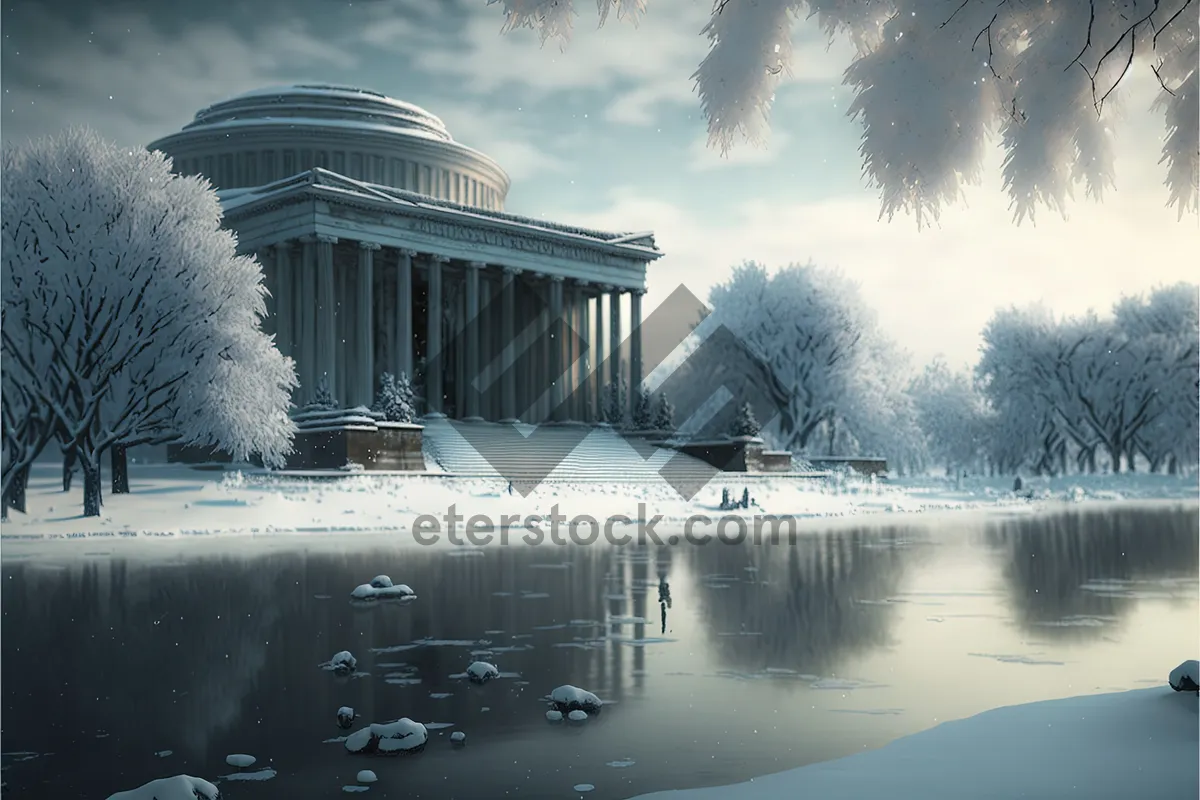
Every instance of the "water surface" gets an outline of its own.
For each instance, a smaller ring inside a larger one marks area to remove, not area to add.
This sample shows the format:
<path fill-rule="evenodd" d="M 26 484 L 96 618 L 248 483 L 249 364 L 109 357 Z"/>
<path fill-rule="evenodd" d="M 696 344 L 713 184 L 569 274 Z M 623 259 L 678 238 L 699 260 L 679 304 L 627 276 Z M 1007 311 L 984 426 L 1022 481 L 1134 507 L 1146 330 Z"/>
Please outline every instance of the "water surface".
<path fill-rule="evenodd" d="M 575 784 L 594 784 L 590 798 L 623 798 L 654 790 L 726 783 L 880 746 L 897 737 L 1000 705 L 1163 684 L 1168 669 L 1193 654 L 1200 632 L 1197 611 L 1198 508 L 1192 505 L 1084 510 L 1003 519 L 943 518 L 829 531 L 788 546 L 498 547 L 472 551 L 398 549 L 381 539 L 336 555 L 301 549 L 239 557 L 237 540 L 227 540 L 229 553 L 130 559 L 111 553 L 25 560 L 3 564 L 3 752 L 9 797 L 102 797 L 161 776 L 186 773 L 213 779 L 234 772 L 223 760 L 230 753 L 250 753 L 279 772 L 270 782 L 221 782 L 226 798 L 339 797 L 360 768 L 372 768 L 380 778 L 366 796 L 402 798 L 576 798 Z M 336 740 L 335 710 L 353 705 L 368 723 L 402 717 L 438 724 L 424 753 L 389 759 L 350 756 Z M 612 704 L 582 726 L 550 725 L 543 696 L 564 682 L 591 690 Z M 412 586 L 420 597 L 409 604 L 352 605 L 348 592 L 380 572 Z M 495 663 L 507 675 L 482 687 L 451 678 L 478 657 Z M 341 679 L 317 666 L 343 648 L 356 654 L 362 676 Z M 452 748 L 449 734 L 465 731 L 466 747 Z"/>

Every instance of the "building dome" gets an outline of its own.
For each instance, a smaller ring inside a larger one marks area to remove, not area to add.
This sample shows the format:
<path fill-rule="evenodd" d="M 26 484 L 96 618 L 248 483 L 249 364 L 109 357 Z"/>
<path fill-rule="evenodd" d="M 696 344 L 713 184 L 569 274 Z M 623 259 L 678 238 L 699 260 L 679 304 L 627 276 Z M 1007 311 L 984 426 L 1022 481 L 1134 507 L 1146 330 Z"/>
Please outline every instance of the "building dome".
<path fill-rule="evenodd" d="M 249 92 L 198 111 L 193 120 L 179 132 L 153 142 L 148 147 L 170 155 L 179 174 L 203 174 L 220 190 L 256 187 L 320 167 L 363 182 L 417 192 L 448 201 L 491 210 L 502 210 L 511 181 L 498 164 L 486 155 L 454 141 L 441 119 L 418 107 L 365 89 L 320 85 L 295 85 Z"/>

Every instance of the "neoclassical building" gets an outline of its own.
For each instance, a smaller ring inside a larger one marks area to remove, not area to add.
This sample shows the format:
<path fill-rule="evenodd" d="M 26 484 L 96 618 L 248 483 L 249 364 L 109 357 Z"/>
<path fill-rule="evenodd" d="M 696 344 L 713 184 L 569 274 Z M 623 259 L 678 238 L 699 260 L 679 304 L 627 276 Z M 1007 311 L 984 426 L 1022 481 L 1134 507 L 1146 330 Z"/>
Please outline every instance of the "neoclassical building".
<path fill-rule="evenodd" d="M 607 233 L 504 213 L 509 177 L 493 159 L 454 140 L 440 119 L 415 106 L 363 89 L 310 84 L 250 92 L 201 110 L 183 130 L 148 145 L 169 155 L 178 174 L 202 174 L 219 189 L 227 226 L 238 234 L 240 251 L 260 256 L 269 290 L 267 327 L 283 353 L 296 361 L 300 384 L 296 404 L 308 402 L 322 375 L 342 406 L 371 405 L 382 372 L 423 375 L 424 410 L 459 418 L 595 421 L 608 383 L 623 380 L 636 387 L 642 376 L 640 329 L 647 265 L 661 256 L 651 233 Z M 632 330 L 624 347 L 620 309 L 627 296 Z M 603 378 L 592 372 L 608 359 Z"/>

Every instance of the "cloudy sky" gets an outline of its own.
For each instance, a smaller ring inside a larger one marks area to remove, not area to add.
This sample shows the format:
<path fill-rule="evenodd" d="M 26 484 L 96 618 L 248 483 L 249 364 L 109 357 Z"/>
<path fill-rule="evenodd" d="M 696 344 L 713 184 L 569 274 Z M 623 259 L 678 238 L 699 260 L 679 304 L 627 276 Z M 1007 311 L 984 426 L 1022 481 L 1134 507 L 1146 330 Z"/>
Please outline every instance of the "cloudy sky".
<path fill-rule="evenodd" d="M 683 282 L 701 296 L 735 264 L 750 258 L 772 266 L 809 261 L 840 268 L 859 283 L 885 329 L 921 363 L 941 353 L 954 364 L 975 361 L 979 331 L 996 306 L 1043 301 L 1064 313 L 1107 308 L 1117 295 L 1195 276 L 1187 265 L 1200 250 L 1198 220 L 1167 209 L 1159 157 L 1161 117 L 1148 111 L 1155 83 L 1148 71 L 1133 74 L 1125 91 L 1117 145 L 1117 188 L 1101 205 L 1080 199 L 1066 220 L 1042 212 L 1036 225 L 1014 226 L 1000 187 L 998 150 L 984 185 L 968 193 L 966 203 L 942 215 L 940 227 L 918 231 L 910 218 L 878 221 L 878 195 L 860 179 L 859 128 L 844 115 L 850 97 L 839 79 L 851 56 L 845 45 L 828 48 L 813 24 L 796 25 L 796 75 L 778 92 L 769 148 L 740 147 L 725 160 L 706 147 L 705 125 L 689 78 L 707 50 L 701 32 L 711 0 L 652 0 L 639 27 L 613 20 L 599 30 L 589 1 L 566 51 L 523 30 L 501 35 L 501 9 L 482 0 L 212 0 L 166 3 L 143 0 L 11 0 L 2 6 L 2 135 L 7 142 L 83 123 L 122 143 L 143 144 L 180 127 L 202 106 L 250 89 L 293 82 L 345 83 L 370 88 L 421 105 L 444 119 L 455 138 L 494 156 L 513 176 L 509 211 L 616 230 L 654 230 L 666 257 L 651 267 L 649 306 Z"/>

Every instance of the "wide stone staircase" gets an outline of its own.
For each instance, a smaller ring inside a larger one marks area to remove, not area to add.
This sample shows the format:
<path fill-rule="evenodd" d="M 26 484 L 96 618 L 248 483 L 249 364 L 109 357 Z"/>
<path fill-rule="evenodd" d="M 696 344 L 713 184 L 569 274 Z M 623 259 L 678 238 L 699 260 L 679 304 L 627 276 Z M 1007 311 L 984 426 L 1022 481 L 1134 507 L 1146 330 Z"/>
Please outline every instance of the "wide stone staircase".
<path fill-rule="evenodd" d="M 534 425 L 460 421 L 444 419 L 425 419 L 423 438 L 427 467 L 458 476 L 496 478 L 519 482 L 658 482 L 705 484 L 719 472 L 706 462 L 671 449 L 653 445 L 643 439 L 624 436 L 608 427 L 567 424 Z"/>

